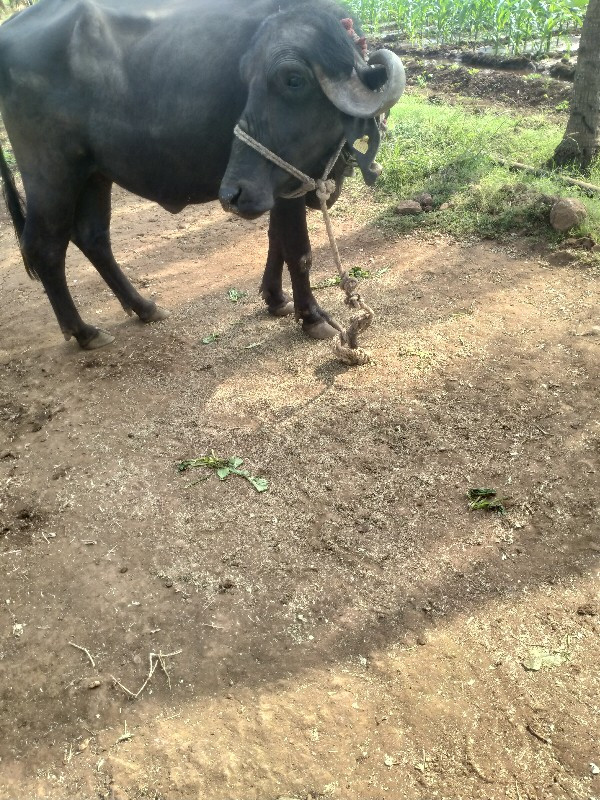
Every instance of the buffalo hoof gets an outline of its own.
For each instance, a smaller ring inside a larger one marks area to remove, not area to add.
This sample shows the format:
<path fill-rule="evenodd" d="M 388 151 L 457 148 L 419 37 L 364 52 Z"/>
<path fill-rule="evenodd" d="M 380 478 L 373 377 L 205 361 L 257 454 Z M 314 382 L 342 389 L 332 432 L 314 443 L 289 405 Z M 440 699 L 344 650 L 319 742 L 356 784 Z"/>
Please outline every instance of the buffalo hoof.
<path fill-rule="evenodd" d="M 276 307 L 269 307 L 268 310 L 269 314 L 278 317 L 283 317 L 288 316 L 294 313 L 294 306 L 293 301 L 289 300 Z"/>
<path fill-rule="evenodd" d="M 115 342 L 115 337 L 103 329 L 98 329 L 95 335 L 85 343 L 80 342 L 81 349 L 92 350 L 100 348 Z"/>
<path fill-rule="evenodd" d="M 330 339 L 336 336 L 339 332 L 333 326 L 324 320 L 312 323 L 303 322 L 303 330 L 310 338 L 321 340 Z"/>
<path fill-rule="evenodd" d="M 145 323 L 158 322 L 167 319 L 170 315 L 171 312 L 159 306 L 155 306 L 153 309 L 146 313 L 140 315 L 140 319 Z"/>

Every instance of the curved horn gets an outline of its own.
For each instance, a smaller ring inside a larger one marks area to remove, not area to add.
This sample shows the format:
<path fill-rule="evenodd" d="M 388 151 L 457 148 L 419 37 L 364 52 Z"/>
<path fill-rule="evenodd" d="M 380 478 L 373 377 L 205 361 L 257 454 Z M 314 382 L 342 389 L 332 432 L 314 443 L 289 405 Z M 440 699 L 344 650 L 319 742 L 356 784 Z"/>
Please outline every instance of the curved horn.
<path fill-rule="evenodd" d="M 361 80 L 355 68 L 349 79 L 333 80 L 324 75 L 320 69 L 316 69 L 315 73 L 323 91 L 330 101 L 341 111 L 353 117 L 364 118 L 371 118 L 387 112 L 398 100 L 404 91 L 406 80 L 404 67 L 399 57 L 389 50 L 383 49 L 374 52 L 368 60 L 369 66 L 381 65 L 385 67 L 387 74 L 387 80 L 381 89 L 376 91 L 369 89 Z"/>

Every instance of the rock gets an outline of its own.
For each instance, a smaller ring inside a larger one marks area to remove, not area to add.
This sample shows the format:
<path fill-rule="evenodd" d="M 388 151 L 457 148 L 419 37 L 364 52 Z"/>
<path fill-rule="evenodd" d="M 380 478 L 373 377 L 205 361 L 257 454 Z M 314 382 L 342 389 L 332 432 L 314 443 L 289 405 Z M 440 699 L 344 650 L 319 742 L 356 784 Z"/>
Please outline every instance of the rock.
<path fill-rule="evenodd" d="M 574 249 L 578 249 L 593 250 L 597 243 L 590 237 L 569 237 L 560 244 L 561 249 L 569 248 Z"/>
<path fill-rule="evenodd" d="M 450 203 L 448 202 L 444 202 L 439 206 L 439 210 L 442 211 L 444 211 L 449 209 L 452 207 Z"/>
<path fill-rule="evenodd" d="M 422 211 L 431 211 L 433 207 L 433 200 L 432 195 L 426 192 L 423 192 L 413 198 L 421 207 Z"/>
<path fill-rule="evenodd" d="M 552 207 L 550 214 L 550 222 L 553 228 L 560 232 L 565 232 L 578 225 L 587 217 L 587 211 L 585 206 L 580 200 L 573 198 L 560 198 Z"/>
<path fill-rule="evenodd" d="M 591 249 L 593 253 L 600 253 L 600 244 L 595 244 Z"/>
<path fill-rule="evenodd" d="M 598 612 L 598 608 L 591 603 L 587 603 L 582 605 L 577 608 L 577 614 L 583 616 L 596 616 Z"/>
<path fill-rule="evenodd" d="M 396 214 L 401 215 L 416 215 L 422 213 L 423 209 L 419 203 L 413 200 L 405 201 L 400 203 L 396 206 L 394 210 Z"/>

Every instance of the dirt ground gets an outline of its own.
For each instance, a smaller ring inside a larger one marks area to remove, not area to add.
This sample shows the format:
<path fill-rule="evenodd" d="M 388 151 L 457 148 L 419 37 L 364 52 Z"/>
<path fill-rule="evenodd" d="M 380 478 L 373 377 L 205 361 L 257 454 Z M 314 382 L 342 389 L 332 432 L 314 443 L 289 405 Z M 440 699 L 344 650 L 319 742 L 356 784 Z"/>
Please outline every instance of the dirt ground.
<path fill-rule="evenodd" d="M 570 101 L 573 91 L 572 84 L 546 76 L 537 76 L 533 78 L 523 74 L 515 74 L 498 70 L 474 68 L 455 64 L 442 64 L 403 57 L 407 75 L 407 85 L 426 85 L 430 92 L 447 96 L 475 98 L 514 108 L 524 109 L 525 113 L 530 109 L 554 111 Z"/>
<path fill-rule="evenodd" d="M 268 318 L 256 293 L 266 251 L 265 220 L 249 223 L 225 216 L 216 206 L 193 208 L 176 217 L 118 191 L 114 223 L 115 250 L 135 281 L 174 313 L 168 321 L 148 327 L 127 318 L 99 277 L 75 250 L 69 252 L 69 279 L 85 319 L 98 321 L 118 338 L 112 346 L 90 353 L 64 342 L 40 286 L 27 279 L 5 216 L 0 231 L 0 282 L 3 304 L 0 332 L 0 799 L 5 800 L 92 798 L 174 800 L 383 800 L 600 798 L 599 674 L 600 648 L 599 357 L 598 316 L 598 275 L 578 265 L 552 266 L 534 246 L 385 236 L 346 204 L 334 217 L 343 259 L 379 275 L 364 282 L 364 294 L 378 316 L 365 341 L 374 358 L 369 366 L 348 369 L 334 361 L 329 343 L 308 341 L 293 320 Z M 211 452 L 241 457 L 252 474 L 269 479 L 269 491 L 260 495 L 242 478 L 219 479 L 207 470 L 178 473 L 175 463 Z M 494 487 L 507 506 L 505 515 L 469 509 L 466 491 L 473 487 Z M 317 282 L 333 272 L 318 215 L 312 215 Z M 318 292 L 324 307 L 346 320 L 340 292 L 335 286 Z M 235 304 L 227 297 L 230 287 L 249 293 Z"/>

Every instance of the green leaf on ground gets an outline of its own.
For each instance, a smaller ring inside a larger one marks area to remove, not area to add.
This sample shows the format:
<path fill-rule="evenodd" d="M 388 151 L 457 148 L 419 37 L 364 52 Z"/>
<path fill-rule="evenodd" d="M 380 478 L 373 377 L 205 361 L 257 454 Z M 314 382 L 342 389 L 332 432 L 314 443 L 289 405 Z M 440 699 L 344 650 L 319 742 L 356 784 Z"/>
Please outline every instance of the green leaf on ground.
<path fill-rule="evenodd" d="M 389 266 L 382 267 L 375 272 L 372 272 L 359 266 L 353 266 L 348 271 L 349 276 L 359 280 L 376 278 L 381 276 L 390 270 Z M 339 274 L 325 279 L 317 284 L 311 286 L 312 290 L 327 288 L 341 284 Z"/>
<path fill-rule="evenodd" d="M 239 290 L 235 288 L 229 288 L 227 295 L 229 300 L 236 303 L 240 300 L 246 297 L 248 293 L 245 291 Z"/>
<path fill-rule="evenodd" d="M 210 344 L 215 342 L 220 338 L 220 334 L 218 332 L 214 332 L 201 339 L 202 344 Z"/>
<path fill-rule="evenodd" d="M 261 493 L 268 490 L 269 484 L 266 478 L 252 475 L 246 470 L 239 469 L 245 463 L 242 458 L 235 456 L 228 458 L 222 458 L 215 455 L 214 450 L 208 455 L 202 456 L 198 458 L 182 461 L 177 464 L 178 471 L 181 472 L 196 468 L 205 467 L 214 470 L 220 481 L 225 481 L 231 474 L 245 479 L 254 487 L 257 492 Z"/>
<path fill-rule="evenodd" d="M 268 490 L 269 486 L 268 482 L 265 478 L 259 477 L 248 476 L 249 481 L 259 493 L 261 493 Z"/>
<path fill-rule="evenodd" d="M 315 290 L 332 287 L 340 284 L 340 280 L 339 276 L 334 276 L 325 279 L 317 284 L 311 285 L 311 289 Z"/>
<path fill-rule="evenodd" d="M 496 490 L 489 488 L 472 488 L 468 490 L 467 495 L 470 501 L 469 506 L 469 510 L 478 510 L 493 511 L 501 514 L 505 513 L 506 509 L 503 501 L 508 498 L 496 499 Z"/>
<path fill-rule="evenodd" d="M 467 493 L 470 500 L 474 500 L 478 498 L 486 498 L 493 497 L 497 494 L 495 489 L 488 488 L 470 488 Z"/>

